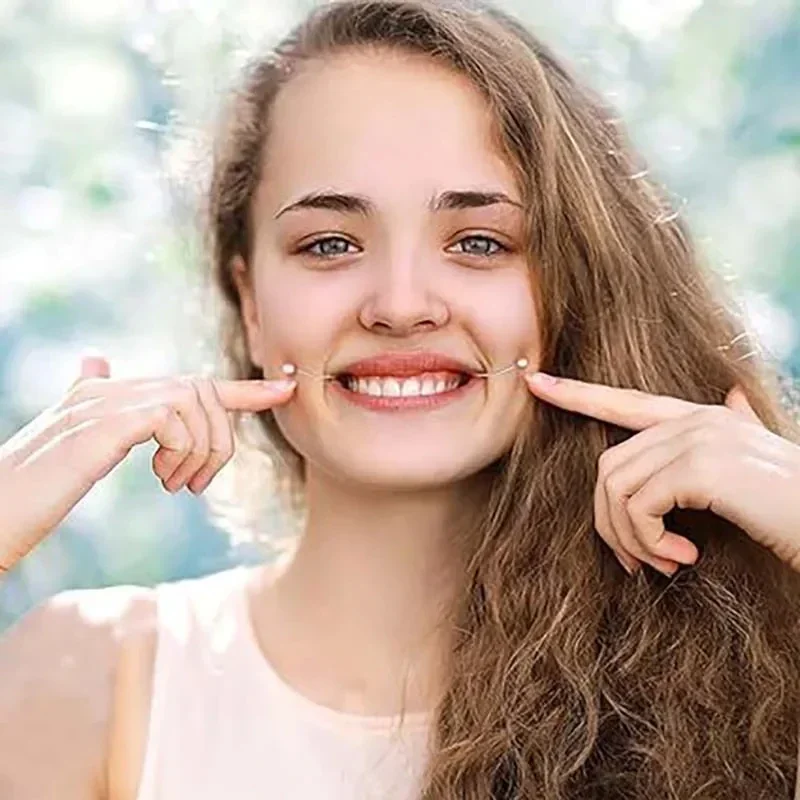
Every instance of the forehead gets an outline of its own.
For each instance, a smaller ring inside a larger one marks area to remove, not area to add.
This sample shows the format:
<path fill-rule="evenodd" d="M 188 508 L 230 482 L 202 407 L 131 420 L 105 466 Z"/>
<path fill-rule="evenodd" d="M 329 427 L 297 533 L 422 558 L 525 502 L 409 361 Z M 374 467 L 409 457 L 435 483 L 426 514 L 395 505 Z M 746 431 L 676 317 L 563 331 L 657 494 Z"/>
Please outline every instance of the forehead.
<path fill-rule="evenodd" d="M 258 202 L 274 207 L 295 195 L 323 188 L 354 190 L 373 196 L 379 205 L 383 202 L 419 204 L 437 190 L 462 185 L 483 185 L 515 194 L 512 172 L 494 143 L 492 116 L 482 95 L 467 78 L 418 55 L 389 51 L 354 51 L 306 65 L 279 94 L 272 110 L 269 139 L 266 147 Z"/>

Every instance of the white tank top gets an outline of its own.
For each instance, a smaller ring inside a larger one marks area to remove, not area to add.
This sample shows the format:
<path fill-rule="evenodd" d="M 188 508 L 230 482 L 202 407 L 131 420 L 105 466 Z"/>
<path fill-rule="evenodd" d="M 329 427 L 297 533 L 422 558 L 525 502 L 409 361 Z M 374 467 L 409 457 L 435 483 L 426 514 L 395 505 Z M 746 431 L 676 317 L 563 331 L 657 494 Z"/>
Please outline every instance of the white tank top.
<path fill-rule="evenodd" d="M 212 575 L 157 585 L 158 633 L 146 750 L 137 800 L 220 800 L 225 797 L 240 800 L 417 800 L 425 761 L 430 717 L 424 713 L 408 713 L 399 728 L 398 717 L 379 717 L 345 713 L 315 703 L 287 684 L 270 665 L 257 643 L 249 615 L 245 583 L 251 568 L 242 566 Z"/>

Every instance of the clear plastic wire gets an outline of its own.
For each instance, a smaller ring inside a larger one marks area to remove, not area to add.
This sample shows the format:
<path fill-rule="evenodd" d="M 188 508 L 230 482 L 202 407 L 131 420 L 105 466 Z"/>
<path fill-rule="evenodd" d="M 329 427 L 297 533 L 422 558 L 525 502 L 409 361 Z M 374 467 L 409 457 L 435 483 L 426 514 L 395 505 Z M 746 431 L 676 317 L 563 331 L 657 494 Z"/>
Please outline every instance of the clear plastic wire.
<path fill-rule="evenodd" d="M 285 362 L 280 369 L 283 377 L 291 378 L 300 375 L 307 377 L 313 380 L 322 380 L 324 381 L 335 380 L 337 376 L 324 373 L 318 373 L 311 371 L 291 362 Z M 522 371 L 528 367 L 528 359 L 519 357 L 516 361 L 509 365 L 495 369 L 482 372 L 469 373 L 474 377 L 494 377 L 514 371 Z"/>

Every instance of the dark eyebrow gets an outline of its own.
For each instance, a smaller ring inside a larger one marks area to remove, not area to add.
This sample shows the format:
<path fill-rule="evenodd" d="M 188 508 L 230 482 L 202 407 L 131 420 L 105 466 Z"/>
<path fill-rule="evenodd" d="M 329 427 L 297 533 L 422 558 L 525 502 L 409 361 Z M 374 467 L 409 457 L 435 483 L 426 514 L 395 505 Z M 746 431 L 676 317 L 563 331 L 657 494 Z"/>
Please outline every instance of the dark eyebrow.
<path fill-rule="evenodd" d="M 297 200 L 279 210 L 274 217 L 276 219 L 286 212 L 304 208 L 325 209 L 368 216 L 376 211 L 374 203 L 367 197 L 360 195 L 318 191 L 304 195 Z M 523 209 L 522 204 L 502 192 L 475 190 L 448 190 L 430 200 L 428 206 L 431 211 L 452 210 L 480 207 L 501 203 L 507 203 Z"/>

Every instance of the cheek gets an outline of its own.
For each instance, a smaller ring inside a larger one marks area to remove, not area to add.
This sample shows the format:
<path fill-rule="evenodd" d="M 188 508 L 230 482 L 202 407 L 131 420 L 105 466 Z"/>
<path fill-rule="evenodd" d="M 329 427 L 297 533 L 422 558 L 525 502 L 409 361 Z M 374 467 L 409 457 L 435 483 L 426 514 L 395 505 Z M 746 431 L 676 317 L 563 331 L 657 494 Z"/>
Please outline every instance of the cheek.
<path fill-rule="evenodd" d="M 522 269 L 501 275 L 496 273 L 488 275 L 486 280 L 471 287 L 471 291 L 460 295 L 468 304 L 464 310 L 474 336 L 493 359 L 507 358 L 512 360 L 523 354 L 534 357 L 538 356 L 539 331 L 536 307 L 528 275 Z"/>
<path fill-rule="evenodd" d="M 259 292 L 259 307 L 262 335 L 266 351 L 274 357 L 311 361 L 315 364 L 329 352 L 348 306 L 347 292 L 333 282 L 318 279 L 325 276 L 307 276 L 287 270 L 277 271 L 265 281 Z"/>

